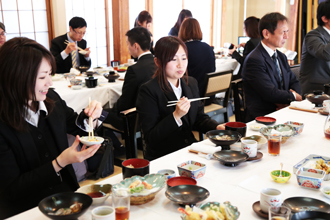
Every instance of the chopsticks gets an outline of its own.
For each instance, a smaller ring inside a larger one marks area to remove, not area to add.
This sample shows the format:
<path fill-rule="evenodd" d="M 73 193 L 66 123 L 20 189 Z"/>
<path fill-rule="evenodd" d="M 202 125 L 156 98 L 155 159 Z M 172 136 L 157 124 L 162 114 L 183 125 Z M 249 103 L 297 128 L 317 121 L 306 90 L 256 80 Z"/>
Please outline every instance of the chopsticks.
<path fill-rule="evenodd" d="M 188 99 L 190 102 L 198 101 L 201 100 L 208 99 L 211 97 L 204 97 L 200 98 Z M 170 101 L 167 103 L 174 103 L 172 104 L 167 105 L 167 107 L 176 105 L 178 101 L 179 103 L 179 100 L 178 100 L 173 100 L 175 101 Z"/>
<path fill-rule="evenodd" d="M 85 50 L 77 46 L 77 49 L 81 51 L 83 51 Z M 64 40 L 66 41 L 63 43 L 68 44 L 70 43 L 68 40 Z"/>
<path fill-rule="evenodd" d="M 89 125 L 88 140 L 90 141 L 94 140 L 94 136 L 93 125 L 93 121 L 92 117 L 89 117 Z M 91 103 L 91 98 L 89 96 L 89 108 Z"/>

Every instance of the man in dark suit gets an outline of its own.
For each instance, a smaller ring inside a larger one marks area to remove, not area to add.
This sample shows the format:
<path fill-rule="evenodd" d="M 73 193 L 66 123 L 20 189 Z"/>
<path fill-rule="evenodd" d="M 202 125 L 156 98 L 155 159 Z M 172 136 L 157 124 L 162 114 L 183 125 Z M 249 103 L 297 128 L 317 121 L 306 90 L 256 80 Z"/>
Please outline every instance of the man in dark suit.
<path fill-rule="evenodd" d="M 243 82 L 247 112 L 246 121 L 254 120 L 258 116 L 262 116 L 270 113 L 289 104 L 292 100 L 301 101 L 300 86 L 298 81 L 290 69 L 285 55 L 276 49 L 277 48 L 283 47 L 288 37 L 288 29 L 287 18 L 283 15 L 279 13 L 270 13 L 262 17 L 259 23 L 259 30 L 262 41 L 247 57 L 244 63 L 242 73 Z"/>
<path fill-rule="evenodd" d="M 300 77 L 300 81 L 302 89 L 302 94 L 310 93 L 314 90 L 324 90 L 324 83 L 330 83 L 330 1 L 326 1 L 319 4 L 317 11 L 317 19 L 318 27 L 314 30 L 310 31 L 306 36 L 303 43 L 301 60 Z"/>
<path fill-rule="evenodd" d="M 72 67 L 85 66 L 91 67 L 90 51 L 91 52 L 89 48 L 86 48 L 87 42 L 83 38 L 86 32 L 87 24 L 83 18 L 79 17 L 73 17 L 69 23 L 69 27 L 70 31 L 63 35 L 59 36 L 55 38 L 51 41 L 51 46 L 50 50 L 54 57 L 55 57 L 57 69 L 56 72 L 59 73 L 68 73 Z M 78 46 L 88 52 L 84 55 L 78 52 Z M 66 44 L 65 41 L 69 41 L 71 43 Z"/>
<path fill-rule="evenodd" d="M 150 35 L 147 29 L 142 27 L 137 27 L 130 30 L 126 33 L 127 39 L 127 44 L 129 52 L 134 58 L 139 58 L 135 64 L 128 67 L 126 73 L 123 87 L 122 94 L 112 109 L 108 109 L 109 114 L 105 122 L 111 124 L 115 127 L 121 130 L 123 129 L 123 121 L 120 115 L 121 111 L 129 109 L 135 107 L 137 96 L 138 90 L 141 85 L 150 80 L 155 72 L 156 67 L 155 65 L 154 58 L 150 51 Z"/>

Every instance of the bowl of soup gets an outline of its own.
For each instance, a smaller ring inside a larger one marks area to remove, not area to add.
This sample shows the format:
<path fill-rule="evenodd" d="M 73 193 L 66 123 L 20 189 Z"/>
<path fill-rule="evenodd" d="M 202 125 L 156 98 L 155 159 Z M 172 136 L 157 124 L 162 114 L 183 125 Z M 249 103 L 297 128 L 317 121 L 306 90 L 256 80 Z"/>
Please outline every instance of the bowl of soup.
<path fill-rule="evenodd" d="M 92 206 L 93 205 L 99 205 L 104 203 L 110 195 L 112 190 L 112 185 L 110 184 L 102 184 L 104 185 L 96 184 L 92 184 L 84 186 L 83 186 L 78 189 L 77 192 L 83 193 L 89 195 L 93 200 Z"/>

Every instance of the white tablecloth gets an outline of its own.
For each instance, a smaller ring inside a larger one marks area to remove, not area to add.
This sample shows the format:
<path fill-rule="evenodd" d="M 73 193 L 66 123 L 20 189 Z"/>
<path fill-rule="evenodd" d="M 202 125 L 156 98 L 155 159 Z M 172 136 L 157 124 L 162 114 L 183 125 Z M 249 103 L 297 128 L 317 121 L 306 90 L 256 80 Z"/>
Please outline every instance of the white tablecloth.
<path fill-rule="evenodd" d="M 117 79 L 116 82 L 109 83 L 103 76 L 93 76 L 98 79 L 99 85 L 94 88 L 90 88 L 84 87 L 78 90 L 74 90 L 68 87 L 69 83 L 63 78 L 59 80 L 53 82 L 53 87 L 58 94 L 60 95 L 63 100 L 65 100 L 68 106 L 74 109 L 74 111 L 79 112 L 88 105 L 89 99 L 90 96 L 92 100 L 96 100 L 102 103 L 102 106 L 109 103 L 110 109 L 120 96 L 122 92 L 123 81 Z M 75 78 L 81 79 L 85 81 L 85 77 L 79 76 Z M 122 78 L 124 77 L 119 77 Z"/>
<path fill-rule="evenodd" d="M 330 156 L 330 140 L 324 138 L 323 127 L 326 117 L 317 113 L 303 112 L 286 108 L 269 115 L 277 119 L 277 125 L 290 120 L 304 123 L 304 130 L 300 135 L 290 138 L 286 143 L 281 146 L 281 151 L 280 156 L 276 157 L 268 156 L 266 145 L 259 150 L 263 153 L 263 157 L 260 161 L 248 162 L 242 163 L 235 167 L 228 167 L 221 165 L 217 160 L 208 160 L 196 154 L 188 153 L 188 147 L 158 159 L 151 162 L 150 167 L 150 173 L 155 173 L 159 170 L 164 169 L 170 169 L 175 170 L 178 175 L 177 165 L 182 162 L 189 160 L 194 160 L 207 164 L 205 176 L 197 180 L 197 184 L 209 190 L 211 196 L 203 202 L 216 201 L 220 202 L 229 201 L 239 209 L 241 215 L 239 219 L 245 220 L 256 219 L 262 219 L 253 212 L 252 204 L 260 199 L 260 189 L 267 187 L 272 187 L 281 191 L 283 200 L 289 197 L 302 196 L 315 198 L 329 203 L 330 201 L 317 190 L 316 191 L 302 188 L 297 184 L 296 177 L 293 173 L 293 166 L 311 153 L 326 156 Z M 130 219 L 135 220 L 174 219 L 180 219 L 180 214 L 177 210 L 178 206 L 165 197 L 165 189 L 162 189 L 156 196 L 154 200 L 146 204 L 138 206 L 131 206 Z M 283 169 L 292 173 L 292 178 L 285 184 L 279 184 L 274 182 L 270 175 L 271 170 L 279 169 L 281 161 L 284 164 Z M 46 219 L 37 207 L 14 217 L 10 219 Z M 122 180 L 122 173 L 101 182 L 104 183 L 116 184 Z M 80 219 L 91 219 L 90 210 L 95 207 L 91 207 Z M 248 129 L 247 135 L 257 134 L 259 133 Z M 321 186 L 330 186 L 330 181 L 324 181 Z M 238 150 L 239 144 L 231 147 Z M 105 203 L 110 204 L 111 196 Z"/>
<path fill-rule="evenodd" d="M 225 57 L 227 58 L 216 59 L 216 72 L 224 71 L 229 70 L 234 70 L 233 73 L 233 75 L 236 75 L 238 73 L 240 66 L 240 64 L 234 59 L 230 57 Z"/>

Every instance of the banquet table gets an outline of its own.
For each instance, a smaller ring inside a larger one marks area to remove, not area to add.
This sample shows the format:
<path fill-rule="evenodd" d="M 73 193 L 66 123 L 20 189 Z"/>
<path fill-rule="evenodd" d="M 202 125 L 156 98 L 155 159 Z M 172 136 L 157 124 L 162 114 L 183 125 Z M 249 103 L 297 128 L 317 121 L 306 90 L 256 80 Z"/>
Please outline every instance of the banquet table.
<path fill-rule="evenodd" d="M 214 201 L 221 202 L 230 201 L 232 205 L 237 206 L 240 213 L 239 219 L 262 219 L 253 211 L 252 206 L 254 202 L 259 201 L 261 188 L 276 188 L 282 192 L 282 199 L 299 196 L 304 197 L 312 197 L 330 203 L 329 199 L 323 196 L 320 190 L 312 190 L 303 188 L 298 186 L 296 178 L 293 172 L 293 166 L 299 162 L 310 154 L 315 154 L 325 156 L 330 156 L 330 141 L 325 138 L 323 131 L 323 127 L 326 117 L 317 113 L 313 113 L 294 110 L 285 108 L 268 115 L 277 119 L 276 124 L 281 124 L 287 121 L 294 121 L 304 123 L 303 133 L 293 137 L 281 146 L 280 156 L 276 157 L 268 155 L 268 150 L 267 145 L 263 146 L 260 150 L 263 154 L 263 158 L 258 161 L 250 161 L 244 162 L 235 167 L 228 167 L 221 164 L 216 160 L 213 159 L 209 160 L 197 154 L 189 153 L 187 147 L 175 152 L 150 162 L 150 173 L 155 173 L 162 169 L 173 169 L 178 175 L 177 165 L 182 162 L 189 160 L 193 160 L 206 164 L 206 175 L 197 180 L 197 185 L 201 186 L 209 190 L 210 196 L 202 202 Z M 165 187 L 156 195 L 155 199 L 143 205 L 135 206 L 131 206 L 130 219 L 134 220 L 169 219 L 180 219 L 180 214 L 177 210 L 178 206 L 165 197 Z M 270 171 L 279 169 L 282 161 L 284 165 L 282 169 L 288 171 L 293 175 L 287 183 L 283 184 L 277 183 L 273 181 L 270 175 Z M 9 219 L 33 219 L 37 220 L 46 218 L 36 207 Z M 104 180 L 100 184 L 108 183 L 113 184 L 119 183 L 122 179 L 122 173 Z M 80 219 L 91 219 L 91 210 L 96 206 L 91 206 L 87 212 Z M 260 133 L 247 128 L 247 136 Z M 240 144 L 235 143 L 230 148 L 240 150 Z M 322 187 L 330 185 L 330 181 L 323 181 Z M 110 206 L 111 202 L 111 197 L 109 197 L 105 204 Z M 204 140 L 199 144 L 204 144 L 210 140 Z"/>
<path fill-rule="evenodd" d="M 63 100 L 65 100 L 68 106 L 74 109 L 74 111 L 79 112 L 88 105 L 89 101 L 88 97 L 91 97 L 92 100 L 96 100 L 101 102 L 102 106 L 109 104 L 110 109 L 117 100 L 121 96 L 124 76 L 121 72 L 121 77 L 114 82 L 109 83 L 103 76 L 94 74 L 94 78 L 98 78 L 98 86 L 94 88 L 88 88 L 84 86 L 82 89 L 76 90 L 68 87 L 69 83 L 64 77 L 57 77 L 55 82 L 53 79 L 53 84 L 52 88 L 54 88 L 56 92 L 60 95 Z M 80 79 L 85 80 L 85 76 L 78 76 L 75 78 Z"/>
<path fill-rule="evenodd" d="M 233 70 L 233 75 L 236 75 L 238 72 L 240 68 L 240 64 L 234 59 L 230 57 L 226 57 L 224 58 L 216 58 L 216 72 L 220 72 L 229 70 Z"/>

